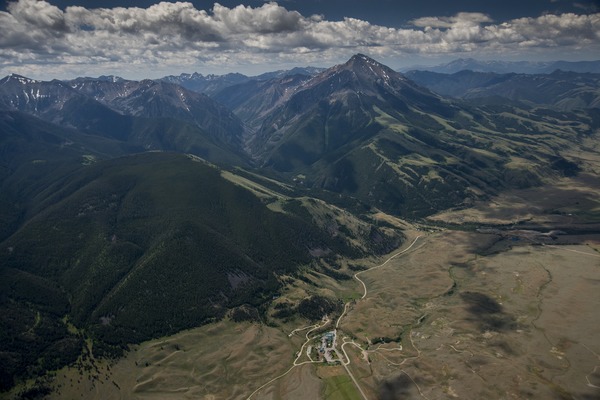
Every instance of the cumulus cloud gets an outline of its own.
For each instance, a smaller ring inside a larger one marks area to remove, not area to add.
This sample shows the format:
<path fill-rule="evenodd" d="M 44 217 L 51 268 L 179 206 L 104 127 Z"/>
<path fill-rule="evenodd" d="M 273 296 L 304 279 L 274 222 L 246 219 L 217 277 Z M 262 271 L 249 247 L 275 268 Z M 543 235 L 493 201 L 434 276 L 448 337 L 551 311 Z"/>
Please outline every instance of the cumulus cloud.
<path fill-rule="evenodd" d="M 450 17 L 427 17 L 419 18 L 413 21 L 413 25 L 418 27 L 451 28 L 458 25 L 477 25 L 483 23 L 492 22 L 492 20 L 486 15 L 482 13 L 468 13 L 464 12 Z"/>
<path fill-rule="evenodd" d="M 44 1 L 30 0 L 21 0 L 17 2 L 8 3 L 8 9 L 11 15 L 16 19 L 43 30 L 47 30 L 59 34 L 66 31 L 67 29 L 63 12 L 59 8 Z"/>
<path fill-rule="evenodd" d="M 8 3 L 7 12 L 0 12 L 0 72 L 13 71 L 17 68 L 32 71 L 48 68 L 63 72 L 89 69 L 97 71 L 133 68 L 140 73 L 154 71 L 176 72 L 202 69 L 207 66 L 228 65 L 233 69 L 241 65 L 271 65 L 275 62 L 298 64 L 336 62 L 352 53 L 363 52 L 388 58 L 410 54 L 457 54 L 467 52 L 524 52 L 552 49 L 576 50 L 586 48 L 597 53 L 600 48 L 600 14 L 578 14 L 545 15 L 499 22 L 482 13 L 462 13 L 452 16 L 434 16 L 415 19 L 409 28 L 394 28 L 376 25 L 360 19 L 346 18 L 340 21 L 330 21 L 321 16 L 305 16 L 270 1 L 259 7 L 240 6 L 229 8 L 216 3 L 211 10 L 199 10 L 190 2 L 162 2 L 146 8 L 89 8 L 74 6 L 62 10 L 44 0 L 19 0 Z"/>
<path fill-rule="evenodd" d="M 232 9 L 220 5 L 216 3 L 213 9 L 214 20 L 223 24 L 230 33 L 250 33 L 267 34 L 298 31 L 304 28 L 303 24 L 304 20 L 301 14 L 295 11 L 289 11 L 273 2 L 266 4 L 259 8 L 254 8 L 239 5 Z"/>

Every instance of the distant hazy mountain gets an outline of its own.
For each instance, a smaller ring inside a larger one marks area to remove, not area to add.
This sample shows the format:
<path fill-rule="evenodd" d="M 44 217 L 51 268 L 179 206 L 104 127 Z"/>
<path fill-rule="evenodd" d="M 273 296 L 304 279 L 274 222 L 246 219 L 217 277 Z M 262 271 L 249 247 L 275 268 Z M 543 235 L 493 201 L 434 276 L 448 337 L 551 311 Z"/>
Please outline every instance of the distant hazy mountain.
<path fill-rule="evenodd" d="M 464 70 L 469 70 L 478 72 L 511 73 L 540 74 L 549 73 L 559 70 L 586 73 L 600 73 L 600 60 L 592 61 L 579 61 L 575 62 L 563 61 L 537 62 L 523 61 L 481 61 L 470 58 L 464 58 L 452 61 L 448 63 L 430 67 L 418 67 L 401 69 L 404 72 L 411 70 L 418 70 L 435 72 L 440 73 L 452 74 Z"/>
<path fill-rule="evenodd" d="M 205 76 L 196 72 L 191 74 L 187 74 L 183 73 L 178 76 L 171 75 L 162 78 L 158 81 L 163 81 L 179 85 L 187 89 L 200 93 L 211 94 L 217 92 L 222 89 L 233 85 L 242 83 L 251 79 L 248 76 L 237 73 L 231 73 L 223 75 L 217 75 L 211 74 Z"/>
<path fill-rule="evenodd" d="M 179 85 L 196 92 L 204 93 L 211 96 L 229 87 L 252 81 L 264 81 L 289 76 L 298 75 L 311 76 L 321 72 L 324 68 L 308 67 L 296 67 L 289 70 L 281 70 L 270 72 L 255 76 L 250 77 L 239 73 L 232 73 L 221 75 L 210 74 L 205 76 L 199 73 L 187 74 L 182 74 L 178 76 L 167 76 L 159 80 Z"/>
<path fill-rule="evenodd" d="M 240 140 L 243 130 L 239 120 L 226 108 L 217 103 L 205 95 L 186 89 L 181 86 L 166 82 L 149 80 L 137 81 L 118 81 L 92 80 L 78 80 L 70 82 L 71 86 L 79 92 L 87 95 L 126 115 L 142 117 L 155 117 L 170 118 L 193 123 L 219 137 L 225 142 L 233 143 Z"/>
<path fill-rule="evenodd" d="M 539 74 L 535 75 L 521 74 L 502 74 L 467 71 L 466 70 L 452 74 L 443 74 L 426 71 L 411 71 L 406 73 L 407 77 L 439 94 L 469 99 L 500 97 L 515 101 L 548 106 L 562 110 L 570 110 L 578 108 L 600 108 L 600 74 L 556 71 L 550 74 Z"/>
<path fill-rule="evenodd" d="M 120 78 L 118 79 L 106 79 L 105 77 L 91 78 L 87 77 L 82 79 L 81 77 L 70 81 L 65 81 L 65 83 L 78 92 L 103 103 L 108 104 L 116 99 L 127 97 L 134 91 L 140 87 L 141 83 L 138 81 L 125 80 Z"/>
<path fill-rule="evenodd" d="M 270 72 L 264 73 L 251 78 L 255 80 L 267 80 L 275 78 L 283 78 L 289 76 L 299 75 L 308 76 L 313 76 L 325 70 L 325 68 L 311 67 L 296 67 L 289 70 L 281 70 Z"/>
<path fill-rule="evenodd" d="M 213 98 L 230 108 L 238 117 L 244 121 L 249 128 L 255 130 L 259 128 L 265 118 L 269 116 L 270 112 L 294 94 L 298 87 L 310 79 L 310 76 L 304 75 L 285 75 L 282 77 L 277 77 L 266 80 L 251 80 L 244 83 L 228 87 L 214 94 Z"/>

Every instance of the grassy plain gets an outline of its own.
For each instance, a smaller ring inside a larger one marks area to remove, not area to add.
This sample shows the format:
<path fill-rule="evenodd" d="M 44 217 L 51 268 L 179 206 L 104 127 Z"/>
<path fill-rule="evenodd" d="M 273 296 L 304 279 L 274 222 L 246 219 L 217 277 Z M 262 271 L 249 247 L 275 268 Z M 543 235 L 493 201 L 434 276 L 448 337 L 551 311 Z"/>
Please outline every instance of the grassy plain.
<path fill-rule="evenodd" d="M 489 201 L 479 201 L 472 207 L 460 210 L 445 211 L 428 218 L 431 222 L 447 222 L 457 224 L 471 223 L 480 224 L 511 224 L 521 222 L 567 225 L 596 223 L 600 223 L 600 197 L 597 189 L 600 185 L 600 178 L 595 176 L 583 174 L 572 178 L 563 178 L 551 185 L 532 188 L 506 191 Z"/>
<path fill-rule="evenodd" d="M 356 389 L 353 382 L 351 380 L 347 375 L 343 374 L 344 375 L 337 375 L 326 379 L 327 388 L 324 395 L 324 399 L 329 400 L 362 400 Z"/>
<path fill-rule="evenodd" d="M 575 246 L 522 246 L 491 256 L 479 256 L 476 249 L 489 239 L 479 233 L 444 232 L 429 236 L 423 247 L 381 269 L 365 274 L 364 279 L 370 289 L 368 297 L 352 309 L 342 327 L 345 332 L 353 332 L 369 351 L 371 377 L 364 378 L 363 389 L 373 388 L 370 398 L 397 398 L 408 393 L 426 398 L 571 398 L 596 398 L 599 394 L 598 371 L 600 348 L 596 339 L 600 333 L 597 310 L 600 305 L 600 293 L 598 239 Z M 379 335 L 395 339 L 388 343 L 368 345 Z M 361 362 L 351 365 L 352 370 L 360 370 Z"/>
<path fill-rule="evenodd" d="M 61 385 L 51 398 L 61 399 L 70 398 L 109 399 L 244 399 L 263 382 L 286 371 L 292 363 L 295 349 L 291 340 L 281 331 L 264 325 L 223 321 L 136 346 L 124 359 L 112 364 L 102 362 L 99 366 L 100 373 L 97 379 L 90 379 L 87 374 L 80 375 L 76 369 L 68 368 L 58 372 L 56 386 Z M 264 391 L 259 398 L 302 398 L 303 393 L 313 393 L 317 399 L 322 387 L 312 368 L 299 367 Z"/>

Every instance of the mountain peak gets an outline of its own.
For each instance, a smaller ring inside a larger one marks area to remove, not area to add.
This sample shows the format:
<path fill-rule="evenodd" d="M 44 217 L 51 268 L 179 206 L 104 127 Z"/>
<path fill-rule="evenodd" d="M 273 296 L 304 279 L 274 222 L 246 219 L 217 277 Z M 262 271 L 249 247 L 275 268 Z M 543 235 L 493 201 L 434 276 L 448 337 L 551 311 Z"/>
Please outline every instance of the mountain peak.
<path fill-rule="evenodd" d="M 115 83 L 124 81 L 125 79 L 121 77 L 113 75 L 102 75 L 98 77 L 99 82 L 100 81 L 105 81 Z"/>
<path fill-rule="evenodd" d="M 2 84 L 6 83 L 10 81 L 16 81 L 23 85 L 32 83 L 36 83 L 40 82 L 14 73 L 7 76 L 0 81 Z"/>
<path fill-rule="evenodd" d="M 404 81 L 404 78 L 401 74 L 394 71 L 385 65 L 363 54 L 359 53 L 351 57 L 345 64 L 338 66 L 339 71 L 347 70 L 350 71 L 362 80 L 367 81 L 376 80 L 380 80 L 388 84 L 394 79 Z"/>
<path fill-rule="evenodd" d="M 342 93 L 353 93 L 374 95 L 379 96 L 382 90 L 396 92 L 408 86 L 412 86 L 403 75 L 367 56 L 359 53 L 354 55 L 345 64 L 339 64 L 324 71 L 316 75 L 305 84 L 302 87 L 299 91 L 310 88 L 320 86 L 322 90 L 330 95 L 337 92 Z"/>
<path fill-rule="evenodd" d="M 375 60 L 363 54 L 359 53 L 354 55 L 353 55 L 345 65 L 351 66 L 352 65 L 359 64 L 357 65 L 368 64 L 382 66 L 382 64 L 381 64 Z"/>
<path fill-rule="evenodd" d="M 354 55 L 349 59 L 352 60 L 361 60 L 368 61 L 366 60 L 376 61 L 371 58 L 361 53 L 358 53 Z"/>

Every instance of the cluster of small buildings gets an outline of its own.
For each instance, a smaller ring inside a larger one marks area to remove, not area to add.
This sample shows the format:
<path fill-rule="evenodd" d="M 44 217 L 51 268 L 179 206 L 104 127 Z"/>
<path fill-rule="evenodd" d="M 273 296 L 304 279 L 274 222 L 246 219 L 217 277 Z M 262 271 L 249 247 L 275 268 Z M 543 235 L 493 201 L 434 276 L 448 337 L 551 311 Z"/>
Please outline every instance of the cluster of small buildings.
<path fill-rule="evenodd" d="M 337 353 L 335 351 L 334 347 L 336 335 L 335 331 L 331 331 L 324 334 L 321 339 L 321 347 L 319 348 L 319 352 L 325 360 L 325 361 L 329 363 L 333 363 L 339 361 L 337 357 Z"/>

